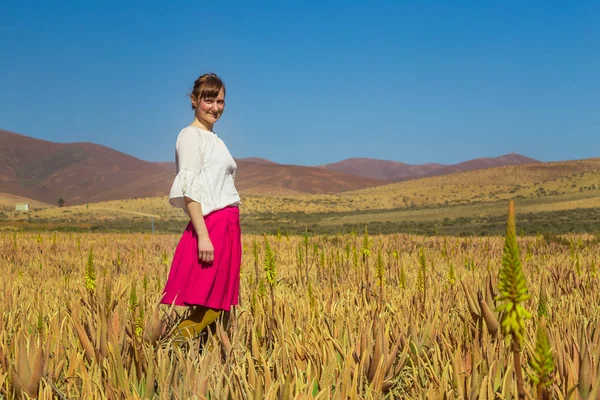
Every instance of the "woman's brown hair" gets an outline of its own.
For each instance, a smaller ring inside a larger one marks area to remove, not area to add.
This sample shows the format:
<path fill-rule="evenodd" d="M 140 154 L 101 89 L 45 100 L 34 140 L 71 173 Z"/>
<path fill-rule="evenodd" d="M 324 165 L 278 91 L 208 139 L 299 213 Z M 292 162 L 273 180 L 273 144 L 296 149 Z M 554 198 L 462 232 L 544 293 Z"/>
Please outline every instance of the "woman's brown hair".
<path fill-rule="evenodd" d="M 222 88 L 225 94 L 225 87 L 223 81 L 216 74 L 212 73 L 202 74 L 195 82 L 190 97 L 191 99 L 197 102 L 205 98 L 217 97 Z M 192 109 L 196 109 L 193 103 L 192 104 Z"/>

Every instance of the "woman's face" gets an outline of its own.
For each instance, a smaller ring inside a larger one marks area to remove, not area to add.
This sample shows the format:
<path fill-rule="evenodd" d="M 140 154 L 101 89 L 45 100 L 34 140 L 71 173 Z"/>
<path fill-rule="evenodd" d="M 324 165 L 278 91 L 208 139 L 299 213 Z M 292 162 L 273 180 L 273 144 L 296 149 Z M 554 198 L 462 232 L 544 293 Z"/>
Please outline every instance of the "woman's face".
<path fill-rule="evenodd" d="M 225 90 L 221 89 L 216 97 L 209 97 L 201 99 L 198 103 L 195 104 L 195 110 L 196 118 L 201 122 L 205 122 L 212 126 L 215 122 L 219 119 L 223 112 L 225 104 L 225 96 L 224 91 Z"/>

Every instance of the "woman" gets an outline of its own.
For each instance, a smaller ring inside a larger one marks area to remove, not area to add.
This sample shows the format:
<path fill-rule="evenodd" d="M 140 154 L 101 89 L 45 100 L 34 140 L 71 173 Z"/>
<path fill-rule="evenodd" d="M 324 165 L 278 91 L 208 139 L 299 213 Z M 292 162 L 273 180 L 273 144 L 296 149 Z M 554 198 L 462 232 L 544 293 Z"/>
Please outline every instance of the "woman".
<path fill-rule="evenodd" d="M 232 306 L 238 304 L 241 256 L 242 249 L 238 207 L 240 199 L 234 183 L 236 164 L 224 143 L 213 130 L 214 125 L 221 116 L 225 105 L 225 88 L 221 79 L 215 74 L 205 74 L 196 79 L 190 98 L 195 114 L 195 120 L 180 132 L 176 142 L 176 154 L 177 174 L 171 188 L 169 201 L 171 205 L 181 208 L 189 215 L 190 220 L 176 249 L 161 303 L 181 306 L 196 307 L 177 327 L 184 339 L 193 338 L 222 314 L 228 314 Z"/>

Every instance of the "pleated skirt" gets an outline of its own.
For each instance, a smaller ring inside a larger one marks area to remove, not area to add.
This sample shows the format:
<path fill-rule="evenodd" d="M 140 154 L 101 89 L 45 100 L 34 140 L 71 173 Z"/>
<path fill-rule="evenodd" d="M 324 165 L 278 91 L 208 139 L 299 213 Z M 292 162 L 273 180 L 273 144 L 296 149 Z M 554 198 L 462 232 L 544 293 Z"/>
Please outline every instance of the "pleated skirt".
<path fill-rule="evenodd" d="M 239 207 L 230 206 L 213 212 L 204 217 L 210 239 L 214 248 L 214 259 L 212 263 L 200 262 L 198 256 L 198 237 L 190 220 L 178 244 L 165 286 L 161 303 L 182 306 L 198 305 L 216 309 L 230 311 L 232 305 L 238 305 L 240 280 L 240 272 L 242 251 L 240 221 L 239 216 Z"/>

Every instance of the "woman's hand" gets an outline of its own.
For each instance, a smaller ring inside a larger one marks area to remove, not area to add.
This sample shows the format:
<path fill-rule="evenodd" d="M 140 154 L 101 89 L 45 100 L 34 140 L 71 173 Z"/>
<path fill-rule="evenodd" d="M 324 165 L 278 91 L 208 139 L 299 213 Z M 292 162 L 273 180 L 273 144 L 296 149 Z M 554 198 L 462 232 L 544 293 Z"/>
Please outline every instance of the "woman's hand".
<path fill-rule="evenodd" d="M 201 204 L 193 200 L 188 197 L 184 197 L 187 209 L 198 238 L 198 258 L 200 263 L 212 263 L 214 259 L 214 248 L 209 236 L 202 212 L 202 208 Z"/>
<path fill-rule="evenodd" d="M 199 236 L 198 239 L 198 257 L 200 262 L 208 263 L 212 263 L 214 259 L 214 248 L 212 242 L 208 236 Z"/>

